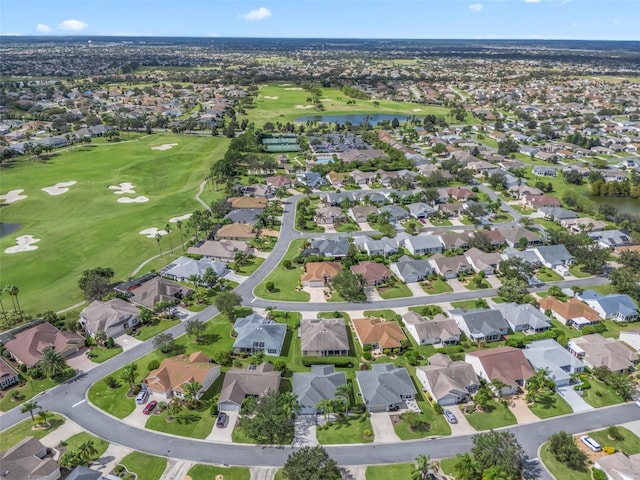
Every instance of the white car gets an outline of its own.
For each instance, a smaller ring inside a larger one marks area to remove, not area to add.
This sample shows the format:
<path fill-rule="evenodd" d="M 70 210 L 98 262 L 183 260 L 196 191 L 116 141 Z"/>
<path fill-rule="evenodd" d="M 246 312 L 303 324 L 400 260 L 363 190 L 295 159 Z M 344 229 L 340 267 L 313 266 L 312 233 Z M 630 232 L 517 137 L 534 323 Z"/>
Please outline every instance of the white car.
<path fill-rule="evenodd" d="M 635 405 L 640 408 L 640 400 L 639 400 L 635 402 Z"/>

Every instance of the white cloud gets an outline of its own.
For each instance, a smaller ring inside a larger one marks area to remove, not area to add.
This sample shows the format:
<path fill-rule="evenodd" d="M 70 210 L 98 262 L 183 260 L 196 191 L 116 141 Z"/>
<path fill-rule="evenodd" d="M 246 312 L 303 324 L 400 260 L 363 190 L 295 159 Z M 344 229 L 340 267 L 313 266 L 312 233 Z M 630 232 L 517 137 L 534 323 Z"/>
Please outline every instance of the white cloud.
<path fill-rule="evenodd" d="M 88 26 L 88 24 L 79 20 L 72 19 L 68 19 L 60 23 L 59 27 L 61 30 L 72 31 L 80 31 L 85 30 Z"/>
<path fill-rule="evenodd" d="M 268 8 L 264 7 L 260 7 L 260 8 L 252 10 L 245 14 L 239 17 L 248 21 L 253 21 L 262 20 L 271 17 L 272 13 Z"/>
<path fill-rule="evenodd" d="M 540 3 L 540 0 L 525 0 L 525 3 Z"/>
<path fill-rule="evenodd" d="M 42 33 L 47 33 L 51 32 L 51 27 L 45 24 L 37 24 L 36 29 L 37 32 Z"/>
<path fill-rule="evenodd" d="M 471 11 L 478 12 L 482 10 L 483 8 L 483 4 L 479 3 L 477 4 L 473 4 L 469 6 L 469 8 Z"/>

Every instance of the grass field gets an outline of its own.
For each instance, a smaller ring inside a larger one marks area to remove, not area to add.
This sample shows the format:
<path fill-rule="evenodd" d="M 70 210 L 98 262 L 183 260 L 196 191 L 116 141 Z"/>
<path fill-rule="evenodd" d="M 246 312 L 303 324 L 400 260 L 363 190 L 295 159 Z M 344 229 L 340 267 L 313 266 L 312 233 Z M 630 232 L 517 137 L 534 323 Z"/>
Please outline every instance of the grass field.
<path fill-rule="evenodd" d="M 494 429 L 506 426 L 513 425 L 517 423 L 515 416 L 510 410 L 497 402 L 492 400 L 490 403 L 490 411 L 482 412 L 475 412 L 465 417 L 473 428 L 479 431 Z"/>
<path fill-rule="evenodd" d="M 167 465 L 167 459 L 138 452 L 132 452 L 123 458 L 119 463 L 126 467 L 129 472 L 137 473 L 137 480 L 159 480 Z"/>
<path fill-rule="evenodd" d="M 260 96 L 255 103 L 257 108 L 247 110 L 247 118 L 259 124 L 269 121 L 274 123 L 278 121 L 282 122 L 293 121 L 299 117 L 308 115 L 357 114 L 379 114 L 386 113 L 391 114 L 424 116 L 428 114 L 443 116 L 448 116 L 448 109 L 441 107 L 427 106 L 419 104 L 380 100 L 377 107 L 369 100 L 355 100 L 355 104 L 347 104 L 347 100 L 353 100 L 336 88 L 322 88 L 322 95 L 324 111 L 319 113 L 312 104 L 307 103 L 306 99 L 312 95 L 308 92 L 292 84 L 284 86 L 273 84 L 261 87 L 259 92 Z M 312 108 L 298 108 L 307 106 Z"/>
<path fill-rule="evenodd" d="M 368 443 L 373 442 L 373 429 L 369 418 L 365 415 L 360 415 L 343 419 L 339 421 L 334 421 L 332 425 L 323 427 L 323 429 L 318 428 L 316 434 L 318 441 L 322 444 L 340 444 L 363 443 Z M 365 437 L 365 431 L 370 434 Z"/>
<path fill-rule="evenodd" d="M 413 468 L 411 464 L 407 463 L 403 464 L 368 466 L 366 469 L 365 476 L 366 480 L 378 480 L 401 479 L 406 479 L 413 478 L 412 476 Z"/>
<path fill-rule="evenodd" d="M 553 393 L 553 395 L 547 396 L 541 399 L 538 399 L 534 404 L 529 406 L 530 410 L 537 416 L 540 418 L 548 418 L 560 415 L 569 414 L 573 411 L 567 402 L 557 393 Z"/>
<path fill-rule="evenodd" d="M 300 248 L 305 244 L 305 239 L 295 239 L 290 245 L 282 260 L 274 270 L 255 288 L 254 293 L 256 296 L 264 299 L 269 299 L 285 301 L 297 301 L 308 302 L 310 298 L 309 293 L 302 291 L 297 291 L 296 287 L 299 281 L 300 277 L 304 272 L 303 267 L 295 263 L 288 269 L 283 266 L 283 260 L 291 260 L 299 254 Z M 274 283 L 274 290 L 270 292 L 266 289 L 266 283 L 270 281 Z"/>
<path fill-rule="evenodd" d="M 88 441 L 92 441 L 96 450 L 96 454 L 95 454 L 90 458 L 93 460 L 100 458 L 105 452 L 109 446 L 109 442 L 100 438 L 94 436 L 86 432 L 80 432 L 65 440 L 66 450 L 69 451 L 77 450 L 79 446 L 83 443 Z"/>
<path fill-rule="evenodd" d="M 602 430 L 589 433 L 588 435 L 598 442 L 602 446 L 611 446 L 624 453 L 627 455 L 634 455 L 640 453 L 640 438 L 629 430 L 623 427 L 618 427 L 618 430 L 621 436 L 621 440 L 613 440 L 609 438 L 607 430 Z"/>
<path fill-rule="evenodd" d="M 32 436 L 39 439 L 44 437 L 63 424 L 65 420 L 64 418 L 58 415 L 53 415 L 49 421 L 51 427 L 33 429 L 34 424 L 31 419 L 25 420 L 2 432 L 0 436 L 0 451 L 4 451 L 15 445 L 28 436 Z"/>
<path fill-rule="evenodd" d="M 193 466 L 188 472 L 188 475 L 194 480 L 209 480 L 217 478 L 219 476 L 224 478 L 224 480 L 250 480 L 250 472 L 248 468 L 240 467 L 231 467 L 231 468 L 206 465 L 198 465 Z"/>
<path fill-rule="evenodd" d="M 23 224 L 22 228 L 10 235 L 0 239 L 0 261 L 3 271 L 3 281 L 20 287 L 19 299 L 23 310 L 31 314 L 64 308 L 82 300 L 82 292 L 77 286 L 77 280 L 83 270 L 99 266 L 114 268 L 115 280 L 125 280 L 140 263 L 160 251 L 155 240 L 139 234 L 141 230 L 152 227 L 162 228 L 172 217 L 186 214 L 202 207 L 193 197 L 212 163 L 224 154 L 229 140 L 219 138 L 166 135 L 152 135 L 130 141 L 77 147 L 73 150 L 59 153 L 45 161 L 20 163 L 3 169 L 1 193 L 23 188 L 27 198 L 0 209 L 0 221 Z M 117 203 L 118 196 L 106 187 L 122 182 L 134 183 L 135 193 L 127 197 L 144 196 L 149 198 L 148 203 Z M 39 240 L 37 250 L 10 254 L 4 252 L 20 235 L 32 235 Z M 77 181 L 67 192 L 53 197 L 40 189 L 66 181 Z M 172 143 L 178 144 L 169 150 L 152 150 L 151 147 Z M 161 248 L 169 250 L 169 240 L 165 235 L 161 241 Z M 173 244 L 178 244 L 179 234 L 174 227 Z"/>
<path fill-rule="evenodd" d="M 591 480 L 592 478 L 590 470 L 586 468 L 582 471 L 578 471 L 571 469 L 564 463 L 558 461 L 548 449 L 548 443 L 544 443 L 540 450 L 541 460 L 557 480 Z"/>

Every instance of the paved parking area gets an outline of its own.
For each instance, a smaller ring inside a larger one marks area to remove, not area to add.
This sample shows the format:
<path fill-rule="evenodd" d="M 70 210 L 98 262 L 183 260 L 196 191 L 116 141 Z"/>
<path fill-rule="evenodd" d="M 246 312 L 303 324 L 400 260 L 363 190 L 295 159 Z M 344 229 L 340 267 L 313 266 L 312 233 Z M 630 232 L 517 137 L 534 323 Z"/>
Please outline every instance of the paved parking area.
<path fill-rule="evenodd" d="M 75 370 L 77 374 L 86 372 L 97 366 L 98 364 L 93 362 L 87 357 L 86 353 L 89 349 L 83 348 L 80 352 L 71 357 L 67 359 L 67 364 Z"/>
<path fill-rule="evenodd" d="M 478 432 L 470 425 L 465 416 L 460 409 L 458 405 L 451 405 L 444 408 L 451 411 L 457 419 L 457 423 L 453 424 L 450 424 L 452 435 L 463 435 L 474 434 Z"/>
<path fill-rule="evenodd" d="M 133 337 L 129 335 L 124 334 L 117 337 L 116 342 L 118 345 L 122 346 L 123 350 L 126 351 L 142 343 L 142 341 L 138 340 Z"/>
<path fill-rule="evenodd" d="M 225 443 L 232 443 L 232 433 L 235 426 L 238 420 L 239 412 L 227 411 L 225 413 L 229 414 L 229 419 L 226 427 L 220 428 L 214 425 L 213 429 L 206 439 L 211 441 Z"/>
<path fill-rule="evenodd" d="M 374 433 L 374 443 L 381 443 L 396 442 L 400 441 L 394 430 L 392 422 L 390 418 L 390 414 L 386 412 L 382 412 L 380 413 L 371 413 L 370 419 Z"/>
<path fill-rule="evenodd" d="M 146 423 L 150 415 L 145 415 L 143 412 L 145 405 L 152 400 L 161 401 L 159 398 L 153 398 L 153 395 L 151 395 L 144 404 L 137 404 L 133 412 L 126 417 L 121 420 L 123 422 L 129 425 L 139 428 L 145 428 Z"/>

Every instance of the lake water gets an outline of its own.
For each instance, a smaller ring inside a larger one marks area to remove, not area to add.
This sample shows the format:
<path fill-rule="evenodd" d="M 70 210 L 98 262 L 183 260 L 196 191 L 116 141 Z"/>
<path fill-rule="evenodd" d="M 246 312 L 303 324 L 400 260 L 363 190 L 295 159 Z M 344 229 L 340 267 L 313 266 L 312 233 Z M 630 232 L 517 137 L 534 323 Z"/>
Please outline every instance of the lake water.
<path fill-rule="evenodd" d="M 593 196 L 589 195 L 587 198 L 596 205 L 596 212 L 598 206 L 602 204 L 607 204 L 616 207 L 620 213 L 623 213 L 635 215 L 640 215 L 640 199 L 635 198 L 605 197 Z"/>
<path fill-rule="evenodd" d="M 18 230 L 22 227 L 22 224 L 16 223 L 4 223 L 0 222 L 0 238 L 11 234 Z"/>
<path fill-rule="evenodd" d="M 345 115 L 308 115 L 296 118 L 295 121 L 304 123 L 308 121 L 326 123 L 337 123 L 344 124 L 345 122 L 349 122 L 354 125 L 359 125 L 363 123 L 366 116 L 370 125 L 375 125 L 380 122 L 385 121 L 391 121 L 395 118 L 402 122 L 406 121 L 410 116 L 399 114 L 347 114 Z"/>

